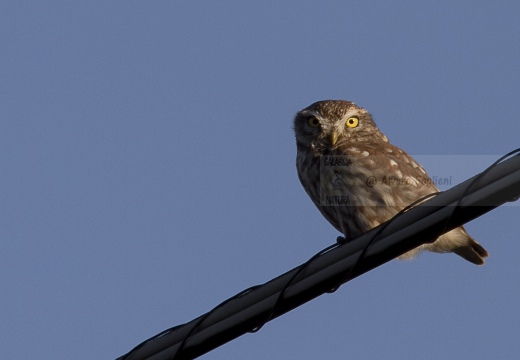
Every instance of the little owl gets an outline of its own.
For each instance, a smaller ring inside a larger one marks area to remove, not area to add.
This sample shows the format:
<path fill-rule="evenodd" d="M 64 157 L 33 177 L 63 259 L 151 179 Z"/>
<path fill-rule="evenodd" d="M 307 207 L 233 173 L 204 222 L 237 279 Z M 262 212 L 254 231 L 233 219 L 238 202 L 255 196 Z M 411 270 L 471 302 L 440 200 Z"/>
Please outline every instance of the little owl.
<path fill-rule="evenodd" d="M 387 137 L 378 129 L 367 110 L 357 106 L 352 102 L 337 100 L 318 101 L 298 112 L 294 120 L 294 128 L 297 146 L 297 169 L 299 178 L 307 193 L 323 215 L 348 240 L 356 237 L 388 220 L 409 204 L 424 196 L 439 190 L 421 166 L 415 162 L 413 158 L 401 149 L 389 143 Z M 432 243 L 422 245 L 399 257 L 411 258 L 423 249 L 439 253 L 453 252 L 474 264 L 482 265 L 488 254 L 486 250 L 470 236 L 462 226 L 441 236 Z"/>

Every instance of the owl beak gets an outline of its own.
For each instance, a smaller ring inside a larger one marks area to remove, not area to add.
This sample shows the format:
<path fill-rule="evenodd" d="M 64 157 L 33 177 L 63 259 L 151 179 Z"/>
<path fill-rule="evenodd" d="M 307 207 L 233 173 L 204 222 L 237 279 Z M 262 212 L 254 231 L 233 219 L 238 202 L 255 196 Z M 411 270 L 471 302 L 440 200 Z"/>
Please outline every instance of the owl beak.
<path fill-rule="evenodd" d="M 330 135 L 330 140 L 333 147 L 337 142 L 339 135 L 337 131 L 333 130 L 331 134 Z"/>

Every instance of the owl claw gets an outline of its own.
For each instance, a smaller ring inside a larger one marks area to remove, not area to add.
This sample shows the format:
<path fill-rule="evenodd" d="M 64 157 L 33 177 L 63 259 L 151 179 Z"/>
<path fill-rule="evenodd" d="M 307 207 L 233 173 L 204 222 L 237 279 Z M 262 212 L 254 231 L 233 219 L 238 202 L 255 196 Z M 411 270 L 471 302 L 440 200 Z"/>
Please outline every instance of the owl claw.
<path fill-rule="evenodd" d="M 342 245 L 346 243 L 347 241 L 347 239 L 346 238 L 342 236 L 338 236 L 336 240 L 338 244 Z"/>

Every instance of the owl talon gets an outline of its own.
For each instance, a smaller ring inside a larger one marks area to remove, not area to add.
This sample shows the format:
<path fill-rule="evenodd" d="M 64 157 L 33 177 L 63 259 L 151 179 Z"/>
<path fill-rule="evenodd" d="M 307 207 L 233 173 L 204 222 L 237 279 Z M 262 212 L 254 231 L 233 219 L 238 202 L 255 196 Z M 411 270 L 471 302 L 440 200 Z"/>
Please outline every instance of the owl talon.
<path fill-rule="evenodd" d="M 336 240 L 338 244 L 342 245 L 346 243 L 347 241 L 347 239 L 346 238 L 342 236 L 338 236 Z"/>

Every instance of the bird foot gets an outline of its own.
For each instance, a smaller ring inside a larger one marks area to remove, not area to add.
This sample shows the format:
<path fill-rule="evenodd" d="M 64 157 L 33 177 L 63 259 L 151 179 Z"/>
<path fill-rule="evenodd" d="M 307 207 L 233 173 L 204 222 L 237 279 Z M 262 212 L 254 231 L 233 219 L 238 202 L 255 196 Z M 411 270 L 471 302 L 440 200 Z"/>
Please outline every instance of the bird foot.
<path fill-rule="evenodd" d="M 342 245 L 347 243 L 347 239 L 346 238 L 342 236 L 338 236 L 336 240 L 339 245 Z"/>

